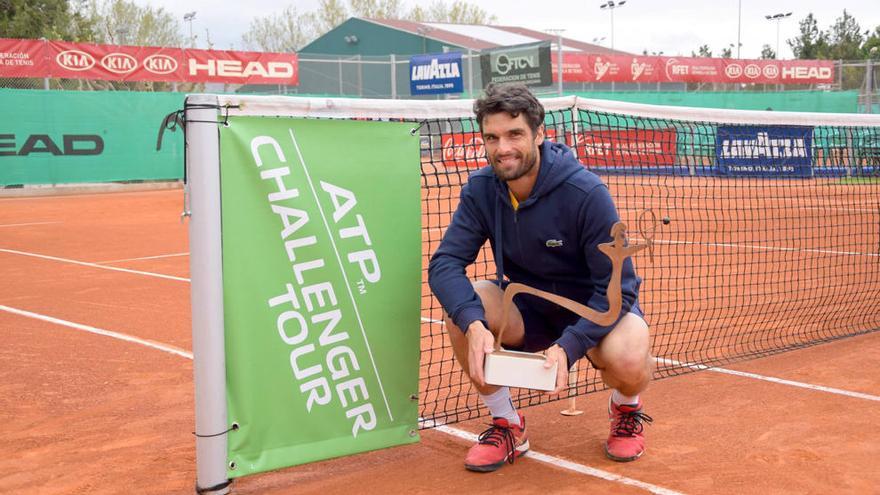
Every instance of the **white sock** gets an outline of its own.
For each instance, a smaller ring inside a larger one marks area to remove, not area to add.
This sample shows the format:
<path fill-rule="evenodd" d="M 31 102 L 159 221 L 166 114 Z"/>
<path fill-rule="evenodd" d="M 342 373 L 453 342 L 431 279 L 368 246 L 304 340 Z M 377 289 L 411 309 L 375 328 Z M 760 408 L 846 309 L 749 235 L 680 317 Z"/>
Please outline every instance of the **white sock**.
<path fill-rule="evenodd" d="M 611 398 L 612 402 L 618 405 L 637 405 L 639 402 L 639 395 L 637 394 L 633 396 L 626 396 L 622 394 L 617 390 L 613 389 Z"/>
<path fill-rule="evenodd" d="M 479 394 L 483 401 L 489 409 L 492 416 L 507 419 L 510 424 L 516 425 L 520 425 L 520 420 L 511 399 L 508 387 L 502 387 L 495 392 L 489 395 Z"/>

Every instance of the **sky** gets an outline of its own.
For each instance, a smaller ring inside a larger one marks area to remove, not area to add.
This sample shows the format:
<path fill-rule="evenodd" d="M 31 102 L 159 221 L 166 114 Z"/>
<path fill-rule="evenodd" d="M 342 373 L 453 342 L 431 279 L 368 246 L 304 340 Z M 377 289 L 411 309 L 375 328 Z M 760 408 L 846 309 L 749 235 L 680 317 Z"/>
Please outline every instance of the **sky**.
<path fill-rule="evenodd" d="M 740 31 L 741 58 L 759 58 L 764 43 L 776 50 L 778 25 L 780 58 L 793 58 L 792 52 L 784 41 L 798 35 L 800 21 L 812 11 L 820 29 L 827 30 L 842 13 L 844 8 L 857 20 L 863 30 L 874 30 L 880 23 L 880 0 L 847 0 L 843 2 L 808 0 L 730 0 L 726 1 L 670 0 L 627 0 L 626 4 L 613 10 L 614 48 L 640 54 L 645 50 L 669 56 L 687 56 L 704 44 L 708 44 L 714 55 L 718 55 L 723 48 L 736 45 L 738 27 Z M 604 0 L 562 0 L 519 2 L 511 9 L 512 0 L 472 0 L 488 13 L 497 17 L 495 24 L 524 27 L 540 31 L 564 29 L 563 36 L 611 47 L 611 11 L 599 9 Z M 238 2 L 219 2 L 215 0 L 134 0 L 137 4 L 161 7 L 182 20 L 185 13 L 193 11 L 197 13 L 192 25 L 198 47 L 207 48 L 206 39 L 208 35 L 215 49 L 243 49 L 242 34 L 247 31 L 252 19 L 280 13 L 289 4 L 301 12 L 315 11 L 319 0 L 248 0 L 243 8 Z M 768 21 L 764 15 L 792 12 L 791 16 L 780 21 Z M 417 0 L 402 0 L 406 11 L 417 5 Z M 187 35 L 189 31 L 189 24 L 182 24 Z"/>

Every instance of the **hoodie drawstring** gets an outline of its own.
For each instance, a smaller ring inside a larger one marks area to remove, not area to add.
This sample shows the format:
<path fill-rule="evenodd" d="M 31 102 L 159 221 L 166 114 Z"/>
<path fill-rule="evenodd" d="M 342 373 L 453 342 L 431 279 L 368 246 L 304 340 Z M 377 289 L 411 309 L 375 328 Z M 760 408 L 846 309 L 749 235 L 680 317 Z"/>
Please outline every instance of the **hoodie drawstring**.
<path fill-rule="evenodd" d="M 500 287 L 502 286 L 503 276 L 503 267 L 502 226 L 502 219 L 501 210 L 504 206 L 501 199 L 500 195 L 496 195 L 496 206 L 494 218 L 495 222 L 494 237 L 494 259 L 496 267 L 496 284 Z"/>

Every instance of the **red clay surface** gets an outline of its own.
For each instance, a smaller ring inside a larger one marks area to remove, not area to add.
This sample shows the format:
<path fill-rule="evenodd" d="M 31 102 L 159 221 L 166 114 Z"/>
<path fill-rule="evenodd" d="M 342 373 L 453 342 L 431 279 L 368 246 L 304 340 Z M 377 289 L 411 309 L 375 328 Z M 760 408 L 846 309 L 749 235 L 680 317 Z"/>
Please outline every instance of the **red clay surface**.
<path fill-rule="evenodd" d="M 617 464 L 605 459 L 600 446 L 608 429 L 604 413 L 607 392 L 578 398 L 584 416 L 561 417 L 562 401 L 526 409 L 534 451 L 687 494 L 872 493 L 880 486 L 880 444 L 876 433 L 880 414 L 880 332 L 732 365 L 727 368 L 872 395 L 875 401 L 712 372 L 702 372 L 654 382 L 643 397 L 655 423 L 648 428 L 649 452 L 636 463 Z M 0 434 L 0 492 L 38 494 L 194 493 L 195 472 L 192 362 L 184 357 L 0 310 Z M 466 472 L 461 464 L 468 442 L 437 430 L 422 431 L 422 443 L 241 478 L 233 486 L 233 493 L 470 493 L 490 490 L 508 493 L 647 493 L 643 489 L 566 470 L 527 457 L 495 473 L 482 475 Z M 0 251 L 0 305 L 129 335 L 191 350 L 189 283 Z M 186 226 L 179 223 L 182 191 L 169 191 L 7 199 L 0 198 L 0 248 L 91 263 L 175 254 L 187 251 Z M 105 265 L 188 278 L 188 256 L 113 262 Z M 486 419 L 465 422 L 454 427 L 478 433 Z"/>

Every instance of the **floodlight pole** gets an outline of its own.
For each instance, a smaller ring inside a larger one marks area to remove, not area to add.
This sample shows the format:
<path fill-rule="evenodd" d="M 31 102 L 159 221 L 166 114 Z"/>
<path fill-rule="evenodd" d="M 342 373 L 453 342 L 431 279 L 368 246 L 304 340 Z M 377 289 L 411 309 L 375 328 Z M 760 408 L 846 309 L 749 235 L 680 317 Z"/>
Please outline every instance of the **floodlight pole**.
<path fill-rule="evenodd" d="M 780 23 L 782 19 L 792 16 L 792 12 L 785 13 L 779 13 L 771 15 L 765 15 L 766 20 L 775 20 L 777 25 L 776 54 L 776 58 L 780 59 L 779 47 L 780 33 Z"/>
<path fill-rule="evenodd" d="M 611 27 L 611 37 L 610 41 L 612 51 L 614 48 L 614 10 L 623 6 L 626 2 L 626 0 L 622 0 L 616 2 L 612 0 L 608 0 L 605 4 L 600 5 L 600 9 L 605 10 L 607 9 L 610 13 Z"/>
<path fill-rule="evenodd" d="M 560 97 L 564 96 L 563 81 L 563 50 L 562 33 L 565 29 L 549 29 L 546 31 L 557 35 L 556 45 L 557 43 L 557 79 L 558 85 L 557 90 Z"/>
<path fill-rule="evenodd" d="M 184 21 L 188 23 L 189 27 L 189 31 L 190 45 L 191 48 L 195 48 L 195 39 L 193 33 L 193 21 L 196 16 L 197 12 L 195 11 L 184 14 Z"/>
<path fill-rule="evenodd" d="M 740 51 L 741 47 L 741 8 L 742 0 L 738 0 L 738 18 L 737 41 L 737 59 L 741 59 L 741 55 Z"/>

